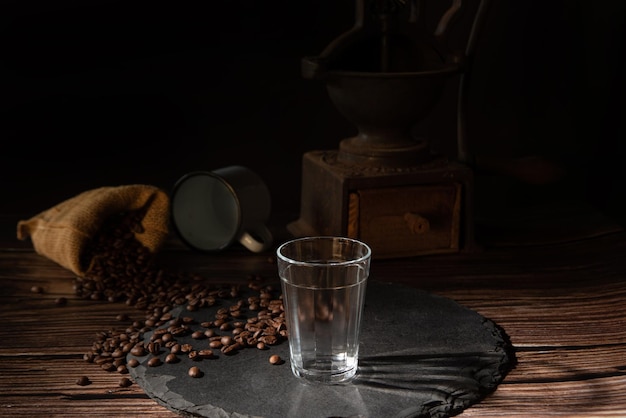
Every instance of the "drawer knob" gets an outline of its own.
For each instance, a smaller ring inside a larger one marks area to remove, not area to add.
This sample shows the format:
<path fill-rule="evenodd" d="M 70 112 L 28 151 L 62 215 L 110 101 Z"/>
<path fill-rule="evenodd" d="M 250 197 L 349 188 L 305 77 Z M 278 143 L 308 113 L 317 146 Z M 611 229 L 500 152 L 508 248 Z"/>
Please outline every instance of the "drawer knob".
<path fill-rule="evenodd" d="M 429 231 L 430 227 L 430 223 L 427 219 L 420 215 L 415 213 L 408 212 L 404 214 L 404 219 L 409 229 L 412 234 L 422 234 Z"/>

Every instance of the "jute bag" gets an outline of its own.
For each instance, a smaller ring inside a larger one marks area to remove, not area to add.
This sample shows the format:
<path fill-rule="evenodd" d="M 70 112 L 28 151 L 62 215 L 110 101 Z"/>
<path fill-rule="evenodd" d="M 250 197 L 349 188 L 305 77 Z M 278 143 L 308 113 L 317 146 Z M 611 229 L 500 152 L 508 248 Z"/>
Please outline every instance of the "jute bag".
<path fill-rule="evenodd" d="M 81 259 L 83 252 L 90 242 L 99 232 L 106 220 L 115 215 L 131 211 L 138 211 L 142 214 L 141 225 L 134 234 L 136 240 L 153 252 L 158 251 L 168 235 L 169 197 L 165 192 L 155 186 L 145 185 L 122 185 L 124 186 L 105 187 L 89 190 L 62 202 L 26 220 L 19 221 L 17 227 L 17 236 L 21 241 L 30 238 L 37 253 L 54 261 L 79 276 L 83 276 L 90 266 Z"/>

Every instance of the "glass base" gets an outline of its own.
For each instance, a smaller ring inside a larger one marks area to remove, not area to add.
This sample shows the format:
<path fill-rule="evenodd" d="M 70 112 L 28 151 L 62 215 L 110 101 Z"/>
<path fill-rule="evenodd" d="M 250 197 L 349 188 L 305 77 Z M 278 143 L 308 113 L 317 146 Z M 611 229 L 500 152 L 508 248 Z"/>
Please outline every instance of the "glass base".
<path fill-rule="evenodd" d="M 318 384 L 337 385 L 350 383 L 357 375 L 357 366 L 354 367 L 341 372 L 337 371 L 301 369 L 292 364 L 292 371 L 295 376 L 309 383 Z"/>

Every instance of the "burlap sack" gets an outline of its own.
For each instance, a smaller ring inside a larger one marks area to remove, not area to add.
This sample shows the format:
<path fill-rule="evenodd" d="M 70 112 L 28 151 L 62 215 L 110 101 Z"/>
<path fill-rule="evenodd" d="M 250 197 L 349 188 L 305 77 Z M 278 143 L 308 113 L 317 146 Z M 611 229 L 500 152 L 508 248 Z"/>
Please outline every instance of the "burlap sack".
<path fill-rule="evenodd" d="M 168 232 L 169 197 L 165 192 L 155 186 L 145 185 L 126 185 L 113 187 L 102 187 L 84 192 L 34 216 L 27 220 L 18 221 L 17 236 L 21 241 L 30 237 L 36 252 L 52 260 L 80 276 L 84 276 L 86 267 L 81 265 L 81 252 L 98 232 L 103 223 L 111 216 L 130 211 L 141 210 L 145 213 L 141 222 L 141 231 L 135 233 L 135 238 L 153 252 L 157 252 L 166 239 Z"/>

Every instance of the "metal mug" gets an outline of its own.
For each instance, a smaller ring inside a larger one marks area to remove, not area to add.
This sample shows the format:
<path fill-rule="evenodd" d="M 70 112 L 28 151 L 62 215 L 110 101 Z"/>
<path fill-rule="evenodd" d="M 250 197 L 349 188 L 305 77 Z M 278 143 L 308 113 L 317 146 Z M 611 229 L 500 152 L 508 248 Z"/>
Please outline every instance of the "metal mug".
<path fill-rule="evenodd" d="M 274 239 L 267 225 L 271 210 L 271 199 L 269 189 L 258 174 L 246 167 L 234 165 L 210 171 L 196 171 L 186 174 L 176 182 L 171 195 L 171 215 L 172 223 L 182 241 L 192 248 L 203 251 L 221 251 L 237 241 L 252 252 L 261 252 L 269 249 Z"/>

